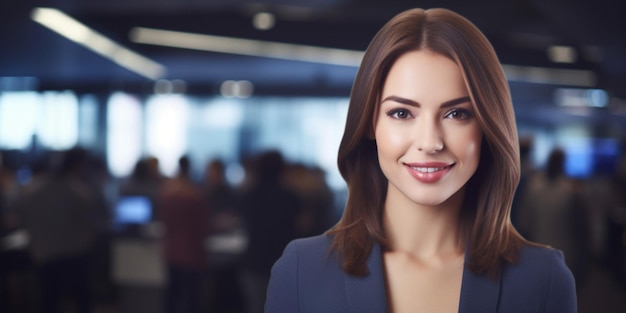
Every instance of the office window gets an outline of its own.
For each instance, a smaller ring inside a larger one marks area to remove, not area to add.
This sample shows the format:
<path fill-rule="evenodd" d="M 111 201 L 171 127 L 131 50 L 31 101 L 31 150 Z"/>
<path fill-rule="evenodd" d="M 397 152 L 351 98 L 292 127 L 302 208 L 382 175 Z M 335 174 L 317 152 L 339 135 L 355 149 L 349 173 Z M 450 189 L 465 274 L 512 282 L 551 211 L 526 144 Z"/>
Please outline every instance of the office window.
<path fill-rule="evenodd" d="M 40 97 L 38 93 L 34 92 L 5 92 L 0 94 L 0 147 L 7 149 L 24 149 L 30 146 L 35 130 L 37 120 Z"/>
<path fill-rule="evenodd" d="M 79 113 L 79 144 L 84 147 L 94 147 L 97 145 L 98 135 L 98 101 L 94 95 L 86 95 L 80 98 Z"/>
<path fill-rule="evenodd" d="M 107 111 L 107 157 L 109 169 L 113 175 L 118 177 L 127 176 L 131 173 L 137 161 L 141 157 L 142 151 L 142 132 L 143 128 L 142 115 L 142 107 L 140 101 L 136 98 L 127 94 L 117 92 L 111 95 L 108 102 Z"/>
<path fill-rule="evenodd" d="M 207 99 L 200 99 L 190 98 L 188 120 L 187 150 L 192 161 L 191 165 L 194 172 L 200 175 L 204 172 L 208 162 L 214 159 L 220 159 L 228 163 L 235 162 L 239 159 L 240 137 L 240 130 L 242 126 L 244 115 L 244 104 L 242 100 L 234 98 L 228 99 L 221 97 L 215 97 Z"/>
<path fill-rule="evenodd" d="M 188 106 L 187 99 L 181 95 L 155 95 L 146 101 L 146 138 L 146 150 L 147 154 L 158 158 L 161 171 L 164 175 L 173 176 L 177 172 L 178 166 L 178 159 L 187 152 L 187 138 Z"/>
<path fill-rule="evenodd" d="M 247 149 L 246 153 L 257 153 L 261 151 L 272 149 L 280 150 L 288 161 L 318 166 L 327 173 L 327 182 L 334 188 L 343 188 L 345 184 L 337 169 L 336 161 L 339 144 L 343 133 L 348 106 L 348 99 L 342 98 L 280 98 L 269 97 L 265 98 L 250 98 L 246 110 L 244 129 L 242 140 Z"/>
<path fill-rule="evenodd" d="M 41 101 L 38 114 L 37 133 L 38 137 L 43 147 L 54 150 L 62 150 L 74 147 L 78 141 L 78 102 L 74 93 L 70 92 L 44 92 L 41 97 Z"/>

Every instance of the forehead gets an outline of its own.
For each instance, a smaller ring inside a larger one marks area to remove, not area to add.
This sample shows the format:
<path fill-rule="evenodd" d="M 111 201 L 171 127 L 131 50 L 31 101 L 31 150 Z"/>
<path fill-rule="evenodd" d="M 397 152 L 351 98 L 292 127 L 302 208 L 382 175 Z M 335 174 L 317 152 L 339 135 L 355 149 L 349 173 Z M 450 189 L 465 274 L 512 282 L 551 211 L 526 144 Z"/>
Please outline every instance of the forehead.
<path fill-rule="evenodd" d="M 445 101 L 456 97 L 469 95 L 462 72 L 458 64 L 446 56 L 427 50 L 417 50 L 408 52 L 401 55 L 393 64 L 384 82 L 382 93 L 383 96 L 392 94 L 404 97 L 418 101 Z"/>

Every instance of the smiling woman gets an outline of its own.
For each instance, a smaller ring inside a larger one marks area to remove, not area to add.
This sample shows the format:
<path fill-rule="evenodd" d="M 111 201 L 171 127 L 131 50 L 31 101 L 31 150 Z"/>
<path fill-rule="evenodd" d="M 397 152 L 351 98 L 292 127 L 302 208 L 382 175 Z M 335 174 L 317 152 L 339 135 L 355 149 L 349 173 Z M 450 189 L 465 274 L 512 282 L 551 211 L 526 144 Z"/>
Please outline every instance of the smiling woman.
<path fill-rule="evenodd" d="M 520 175 L 518 140 L 513 108 L 506 78 L 494 50 L 483 34 L 467 19 L 447 9 L 413 9 L 401 13 L 389 21 L 374 37 L 365 54 L 352 90 L 346 125 L 338 156 L 339 170 L 350 188 L 342 220 L 324 235 L 293 241 L 273 267 L 265 312 L 576 312 L 575 284 L 561 252 L 529 242 L 520 236 L 509 220 L 511 203 Z"/>
<path fill-rule="evenodd" d="M 375 136 L 380 167 L 389 182 L 387 201 L 400 197 L 419 205 L 438 206 L 454 195 L 462 197 L 463 186 L 475 172 L 479 162 L 482 133 L 480 126 L 474 117 L 470 98 L 459 68 L 453 61 L 440 55 L 423 51 L 412 51 L 401 56 L 393 65 L 386 79 L 382 92 L 383 101 L 380 105 L 375 123 Z"/>

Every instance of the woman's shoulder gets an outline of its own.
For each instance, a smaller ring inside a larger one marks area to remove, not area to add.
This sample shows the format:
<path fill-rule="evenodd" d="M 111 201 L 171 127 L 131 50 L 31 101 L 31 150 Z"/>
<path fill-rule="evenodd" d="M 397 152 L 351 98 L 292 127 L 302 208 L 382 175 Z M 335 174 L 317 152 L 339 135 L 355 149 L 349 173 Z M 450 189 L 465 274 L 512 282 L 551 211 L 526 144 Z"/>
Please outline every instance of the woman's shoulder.
<path fill-rule="evenodd" d="M 518 261 L 512 265 L 512 268 L 522 271 L 534 270 L 534 271 L 557 270 L 568 270 L 564 260 L 564 257 L 562 251 L 545 246 L 537 245 L 526 245 L 521 248 Z"/>
<path fill-rule="evenodd" d="M 347 312 L 344 285 L 345 276 L 341 270 L 340 264 L 335 254 L 330 251 L 332 237 L 325 235 L 311 237 L 293 240 L 286 247 L 283 254 L 277 261 L 272 269 L 271 278 L 269 283 L 266 304 L 266 312 L 305 312 Z"/>
<path fill-rule="evenodd" d="M 281 259 L 285 261 L 296 262 L 300 267 L 304 266 L 308 268 L 313 268 L 324 265 L 329 262 L 333 262 L 335 258 L 331 250 L 332 238 L 331 236 L 324 234 L 315 236 L 296 239 L 289 242 L 285 248 Z"/>
<path fill-rule="evenodd" d="M 568 280 L 572 275 L 565 262 L 563 254 L 561 251 L 549 247 L 536 245 L 526 245 L 521 248 L 518 261 L 504 267 L 504 275 L 505 280 L 509 276 L 524 276 L 524 279 L 529 282 L 533 280 L 559 279 Z"/>
<path fill-rule="evenodd" d="M 330 235 L 324 234 L 320 234 L 320 235 L 309 237 L 295 239 L 290 242 L 286 247 L 286 249 L 296 249 L 300 252 L 307 253 L 323 251 L 326 251 L 330 249 L 332 238 Z"/>
<path fill-rule="evenodd" d="M 561 312 L 569 312 L 576 304 L 576 294 L 574 277 L 565 262 L 562 252 L 548 247 L 529 245 L 522 248 L 517 262 L 506 265 L 503 269 L 501 295 L 503 302 L 517 303 L 522 300 L 527 303 L 519 305 L 530 305 L 534 303 L 544 308 L 551 308 Z"/>

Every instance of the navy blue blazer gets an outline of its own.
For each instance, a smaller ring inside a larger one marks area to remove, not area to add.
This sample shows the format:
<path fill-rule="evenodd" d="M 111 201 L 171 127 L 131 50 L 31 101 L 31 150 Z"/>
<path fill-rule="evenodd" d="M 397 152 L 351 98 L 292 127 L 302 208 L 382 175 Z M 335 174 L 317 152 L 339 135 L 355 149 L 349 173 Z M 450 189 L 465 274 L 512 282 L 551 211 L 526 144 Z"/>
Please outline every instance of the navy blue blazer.
<path fill-rule="evenodd" d="M 387 312 L 387 303 L 381 250 L 379 245 L 374 246 L 367 262 L 370 273 L 367 277 L 356 277 L 342 272 L 340 259 L 328 252 L 331 240 L 327 235 L 295 240 L 287 245 L 282 256 L 273 266 L 265 306 L 265 313 L 378 313 Z M 494 281 L 483 275 L 476 275 L 466 268 L 463 273 L 459 309 L 461 313 L 472 312 L 484 313 L 501 312 L 511 313 L 518 312 L 522 313 L 545 312 L 568 313 L 577 311 L 575 284 L 573 276 L 565 264 L 562 253 L 554 249 L 534 247 L 524 247 L 518 263 L 505 265 L 499 280 Z"/>

